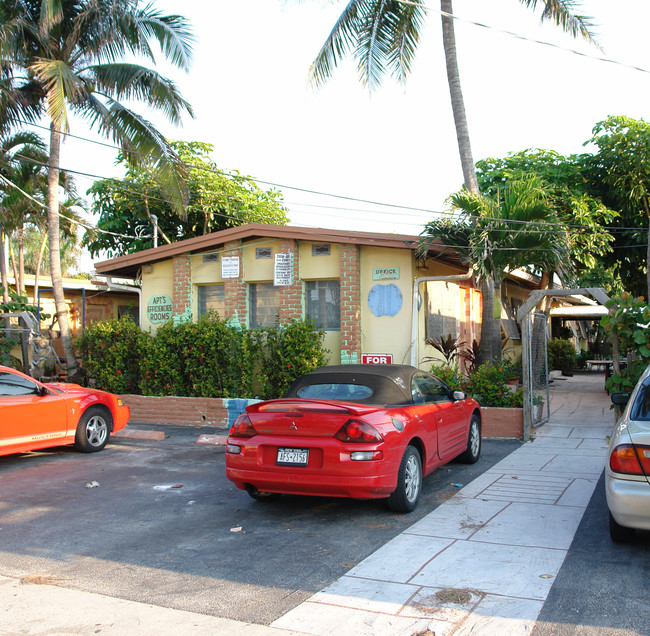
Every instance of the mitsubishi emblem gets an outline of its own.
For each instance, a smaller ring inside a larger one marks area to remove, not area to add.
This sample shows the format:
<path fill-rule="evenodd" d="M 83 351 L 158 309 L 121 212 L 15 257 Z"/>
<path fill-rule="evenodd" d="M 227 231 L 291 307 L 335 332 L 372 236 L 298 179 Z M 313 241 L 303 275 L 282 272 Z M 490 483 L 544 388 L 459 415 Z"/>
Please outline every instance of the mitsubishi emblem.
<path fill-rule="evenodd" d="M 292 431 L 297 431 L 298 429 L 298 428 L 295 422 L 292 421 L 292 422 L 289 428 Z"/>

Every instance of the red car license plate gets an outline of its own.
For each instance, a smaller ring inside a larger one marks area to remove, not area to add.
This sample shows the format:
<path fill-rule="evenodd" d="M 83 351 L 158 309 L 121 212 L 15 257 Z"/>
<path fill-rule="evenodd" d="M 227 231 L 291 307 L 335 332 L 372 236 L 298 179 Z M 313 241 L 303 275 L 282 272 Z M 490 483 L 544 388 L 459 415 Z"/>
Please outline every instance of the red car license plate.
<path fill-rule="evenodd" d="M 308 463 L 308 456 L 309 452 L 308 449 L 284 448 L 278 448 L 276 464 L 289 465 L 306 466 Z"/>

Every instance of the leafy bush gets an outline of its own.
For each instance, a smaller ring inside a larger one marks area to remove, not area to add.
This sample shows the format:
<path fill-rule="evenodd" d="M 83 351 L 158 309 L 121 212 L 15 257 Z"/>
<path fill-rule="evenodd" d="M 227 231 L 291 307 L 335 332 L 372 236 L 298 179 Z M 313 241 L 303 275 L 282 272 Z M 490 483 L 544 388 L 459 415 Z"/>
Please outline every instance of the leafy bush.
<path fill-rule="evenodd" d="M 271 329 L 264 330 L 264 341 L 261 348 L 264 382 L 260 388 L 261 397 L 265 398 L 282 396 L 296 378 L 325 364 L 325 352 L 322 347 L 323 331 L 315 331 L 312 321 L 306 319 L 294 321 L 288 324 Z"/>
<path fill-rule="evenodd" d="M 587 366 L 587 360 L 590 358 L 588 349 L 582 349 L 576 356 L 576 369 L 585 369 Z"/>
<path fill-rule="evenodd" d="M 464 391 L 476 399 L 484 407 L 523 407 L 523 388 L 518 388 L 514 392 L 507 382 L 518 373 L 518 369 L 509 361 L 505 360 L 497 362 L 487 362 L 470 371 L 466 378 L 457 367 L 452 367 L 445 365 L 439 365 L 431 367 L 431 373 L 441 379 L 453 390 Z"/>
<path fill-rule="evenodd" d="M 265 330 L 249 330 L 226 323 L 213 314 L 201 318 L 198 322 L 166 323 L 152 336 L 141 331 L 130 318 L 91 324 L 80 341 L 87 376 L 100 388 L 113 392 L 163 396 L 168 395 L 192 397 L 280 397 L 297 377 L 325 364 L 325 351 L 322 346 L 323 332 L 316 332 L 309 321 L 298 320 L 284 326 Z"/>
<path fill-rule="evenodd" d="M 134 322 L 130 316 L 125 316 L 121 319 L 104 322 L 95 322 L 88 326 L 79 341 L 83 359 L 83 367 L 86 376 L 92 377 L 97 387 L 115 393 L 139 393 L 142 354 L 146 351 L 147 337 Z"/>
<path fill-rule="evenodd" d="M 469 375 L 467 386 L 467 392 L 483 406 L 490 407 L 523 407 L 523 388 L 512 391 L 507 382 L 512 377 L 514 372 L 511 364 L 506 361 L 497 361 L 482 363 L 474 372 Z"/>
<path fill-rule="evenodd" d="M 0 313 L 19 313 L 25 311 L 30 312 L 35 315 L 39 314 L 39 308 L 35 305 L 29 303 L 28 297 L 19 295 L 14 291 L 10 289 L 9 292 L 9 302 L 0 301 Z M 46 313 L 40 312 L 40 320 L 46 320 L 52 316 Z M 0 295 L 3 295 L 4 288 L 0 286 Z"/>
<path fill-rule="evenodd" d="M 574 346 L 569 340 L 555 338 L 548 341 L 548 358 L 549 370 L 554 369 L 559 369 L 565 374 L 576 368 L 577 358 Z"/>
<path fill-rule="evenodd" d="M 433 365 L 430 372 L 444 382 L 454 391 L 458 390 L 463 391 L 467 391 L 467 380 L 459 370 L 458 365 L 450 366 L 444 364 L 440 365 Z"/>

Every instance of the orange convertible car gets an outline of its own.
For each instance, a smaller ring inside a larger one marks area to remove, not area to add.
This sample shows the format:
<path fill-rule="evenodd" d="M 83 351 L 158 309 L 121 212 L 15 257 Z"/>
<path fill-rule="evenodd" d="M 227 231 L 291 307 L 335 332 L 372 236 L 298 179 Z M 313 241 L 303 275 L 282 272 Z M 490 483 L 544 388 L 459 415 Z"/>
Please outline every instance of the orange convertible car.
<path fill-rule="evenodd" d="M 0 366 L 0 455 L 22 452 L 72 443 L 82 452 L 94 452 L 103 449 L 112 433 L 125 427 L 129 419 L 131 409 L 124 405 L 118 396 L 99 390 L 84 388 L 77 384 L 55 383 L 44 384 L 11 368 Z"/>

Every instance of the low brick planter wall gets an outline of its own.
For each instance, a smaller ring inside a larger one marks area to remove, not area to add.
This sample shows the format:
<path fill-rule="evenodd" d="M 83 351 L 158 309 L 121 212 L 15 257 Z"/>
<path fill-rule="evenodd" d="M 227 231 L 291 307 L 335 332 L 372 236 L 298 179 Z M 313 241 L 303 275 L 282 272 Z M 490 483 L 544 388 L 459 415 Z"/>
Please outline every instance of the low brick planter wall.
<path fill-rule="evenodd" d="M 508 438 L 523 439 L 523 408 L 511 408 L 481 407 L 482 419 L 482 436 L 488 438 Z"/>
<path fill-rule="evenodd" d="M 120 396 L 131 409 L 131 423 L 143 424 L 201 426 L 229 428 L 237 417 L 244 412 L 246 406 L 260 400 L 208 398 L 164 397 L 129 395 Z M 523 408 L 504 408 L 482 407 L 482 435 L 487 438 L 508 438 L 523 439 Z"/>
<path fill-rule="evenodd" d="M 240 414 L 244 411 L 246 406 L 260 400 L 207 398 L 139 396 L 129 394 L 120 396 L 125 404 L 131 408 L 131 422 L 141 424 L 183 425 L 190 426 L 206 426 L 228 428 Z"/>

